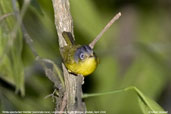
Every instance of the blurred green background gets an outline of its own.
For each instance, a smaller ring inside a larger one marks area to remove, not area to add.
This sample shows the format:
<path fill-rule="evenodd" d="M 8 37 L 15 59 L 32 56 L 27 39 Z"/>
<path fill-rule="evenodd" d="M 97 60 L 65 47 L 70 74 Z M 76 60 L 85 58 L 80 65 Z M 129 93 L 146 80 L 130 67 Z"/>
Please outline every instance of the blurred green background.
<path fill-rule="evenodd" d="M 135 86 L 148 97 L 154 100 L 163 107 L 166 111 L 171 112 L 171 62 L 171 21 L 171 1 L 167 0 L 152 0 L 148 1 L 142 0 L 70 0 L 71 12 L 73 18 L 75 38 L 77 43 L 84 44 L 90 43 L 116 13 L 121 12 L 122 14 L 121 18 L 105 33 L 95 47 L 95 51 L 100 61 L 97 70 L 91 75 L 85 78 L 85 82 L 83 86 L 84 93 L 90 93 L 105 92 L 123 88 L 130 86 Z M 53 83 L 46 77 L 41 65 L 36 61 L 30 48 L 23 38 L 23 34 L 20 28 L 17 29 L 15 38 L 11 37 L 13 31 L 16 24 L 16 18 L 12 15 L 0 21 L 0 110 L 54 110 L 55 106 L 55 103 L 52 98 L 45 99 L 44 97 L 52 93 L 54 89 Z M 53 9 L 51 0 L 31 0 L 23 18 L 23 22 L 26 29 L 33 40 L 34 47 L 40 57 L 52 60 L 60 67 L 61 61 L 58 45 L 56 29 L 55 30 Z M 143 114 L 138 103 L 137 97 L 131 90 L 130 92 L 126 92 L 84 99 L 88 110 L 98 110 L 105 111 L 109 114 Z M 7 13 L 13 12 L 12 4 L 11 0 L 0 0 L 0 17 Z M 21 9 L 23 5 L 23 0 L 17 0 L 17 6 Z"/>

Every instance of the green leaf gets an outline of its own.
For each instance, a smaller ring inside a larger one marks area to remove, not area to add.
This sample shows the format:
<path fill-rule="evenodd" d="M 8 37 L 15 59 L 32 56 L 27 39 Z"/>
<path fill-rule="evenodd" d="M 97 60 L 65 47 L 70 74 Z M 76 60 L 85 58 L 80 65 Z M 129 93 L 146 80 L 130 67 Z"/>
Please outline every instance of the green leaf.
<path fill-rule="evenodd" d="M 143 113 L 146 114 L 151 113 L 160 114 L 164 114 L 162 113 L 168 114 L 166 112 L 168 111 L 165 111 L 155 102 L 147 97 L 145 97 L 146 100 L 149 104 L 148 105 L 150 105 L 150 107 L 148 106 L 147 105 L 146 103 L 145 105 L 141 98 L 138 99 L 138 102 Z"/>
<path fill-rule="evenodd" d="M 164 111 L 161 106 L 157 104 L 157 103 L 146 96 L 138 89 L 135 87 L 129 87 L 124 90 L 128 91 L 126 90 L 131 90 L 135 91 L 138 97 L 138 101 L 142 111 L 143 111 L 144 114 L 153 113 L 151 112 L 156 112 L 158 114 L 163 111 L 164 113 Z"/>
<path fill-rule="evenodd" d="M 21 30 L 16 26 L 19 26 L 15 23 L 17 23 L 16 19 L 13 14 L 13 16 L 9 16 L 5 18 L 5 19 L 1 21 L 0 32 L 0 78 L 15 86 L 16 88 L 16 92 L 21 91 L 21 94 L 24 95 L 24 72 L 22 60 L 21 56 L 23 44 Z M 12 5 L 11 1 L 7 0 L 1 0 L 0 3 L 0 16 L 6 14 L 13 12 Z"/>
<path fill-rule="evenodd" d="M 108 92 L 101 93 L 85 94 L 84 93 L 83 98 L 95 97 L 99 96 L 112 94 L 124 92 L 134 91 L 136 94 L 138 98 L 138 102 L 141 109 L 144 114 L 152 113 L 154 112 L 158 114 L 162 114 L 163 113 L 167 114 L 167 111 L 164 111 L 160 105 L 159 105 L 154 101 L 149 98 L 143 94 L 140 90 L 133 86 L 129 86 L 131 87 L 128 87 L 124 89 L 116 90 Z"/>

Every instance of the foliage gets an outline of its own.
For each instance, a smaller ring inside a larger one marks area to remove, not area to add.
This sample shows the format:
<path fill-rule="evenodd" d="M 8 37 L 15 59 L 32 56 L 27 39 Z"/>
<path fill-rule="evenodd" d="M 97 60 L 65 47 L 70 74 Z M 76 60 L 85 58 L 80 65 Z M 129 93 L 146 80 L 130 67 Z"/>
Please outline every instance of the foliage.
<path fill-rule="evenodd" d="M 23 63 L 21 60 L 22 48 L 23 44 L 22 39 L 21 30 L 17 28 L 17 22 L 14 16 L 8 16 L 6 20 L 2 20 L 0 28 L 0 58 L 0 77 L 10 83 L 16 86 L 16 92 L 19 91 L 21 91 L 22 95 L 24 94 L 24 72 Z M 12 5 L 10 1 L 6 1 L 2 0 L 4 1 L 0 1 L 0 6 L 1 10 L 0 11 L 0 15 L 6 14 L 8 13 L 12 13 L 13 11 L 12 7 L 7 7 L 5 6 L 10 6 Z"/>
<path fill-rule="evenodd" d="M 91 75 L 85 78 L 85 83 L 83 86 L 85 93 L 97 93 L 107 91 L 112 91 L 124 88 L 122 92 L 102 95 L 94 97 L 90 97 L 85 99 L 88 110 L 103 110 L 110 114 L 145 114 L 150 110 L 162 110 L 160 106 L 154 102 L 154 100 L 160 104 L 162 102 L 158 102 L 163 98 L 162 94 L 170 81 L 170 38 L 169 40 L 171 26 L 169 14 L 169 10 L 161 5 L 157 8 L 157 3 L 147 9 L 145 4 L 149 4 L 141 1 L 134 3 L 123 2 L 106 0 L 99 1 L 95 0 L 70 0 L 72 17 L 73 17 L 75 37 L 77 42 L 81 44 L 86 44 L 93 40 L 100 31 L 107 23 L 118 11 L 122 12 L 121 20 L 117 21 L 95 46 L 95 50 L 100 62 L 96 71 Z M 44 71 L 41 66 L 36 60 L 29 46 L 23 38 L 23 34 L 14 14 L 0 20 L 0 102 L 0 110 L 54 110 L 55 104 L 51 98 L 44 99 L 45 96 L 52 93 L 54 88 L 52 84 L 45 75 Z M 26 29 L 33 40 L 33 46 L 40 57 L 53 60 L 59 68 L 61 61 L 58 48 L 57 36 L 54 21 L 52 4 L 50 0 L 32 0 L 24 15 L 23 19 L 23 23 Z M 14 13 L 11 0 L 0 0 L 0 17 L 8 13 Z M 18 8 L 22 9 L 23 4 L 23 0 L 20 0 L 16 3 Z M 14 92 L 14 87 L 16 92 L 20 91 L 23 96 L 22 97 Z M 131 86 L 133 89 L 125 89 Z"/>

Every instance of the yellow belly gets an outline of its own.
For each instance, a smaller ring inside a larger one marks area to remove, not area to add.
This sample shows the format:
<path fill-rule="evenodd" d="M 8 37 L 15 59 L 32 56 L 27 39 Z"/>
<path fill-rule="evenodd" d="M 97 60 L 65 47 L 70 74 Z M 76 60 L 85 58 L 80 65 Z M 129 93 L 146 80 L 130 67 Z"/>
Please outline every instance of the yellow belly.
<path fill-rule="evenodd" d="M 82 74 L 80 75 L 86 76 L 90 74 L 95 70 L 97 66 L 97 62 L 95 58 L 93 57 L 89 58 L 86 59 L 86 60 L 76 63 L 75 62 L 72 64 L 66 64 L 66 66 L 70 72 L 71 71 L 73 73 L 78 74 Z"/>

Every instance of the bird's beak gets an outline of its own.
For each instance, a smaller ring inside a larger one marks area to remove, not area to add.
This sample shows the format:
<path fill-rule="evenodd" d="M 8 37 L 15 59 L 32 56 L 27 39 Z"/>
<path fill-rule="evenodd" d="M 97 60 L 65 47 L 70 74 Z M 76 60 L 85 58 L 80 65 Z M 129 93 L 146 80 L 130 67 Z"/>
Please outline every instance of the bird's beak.
<path fill-rule="evenodd" d="M 94 54 L 92 53 L 91 52 L 90 57 L 94 57 Z"/>

